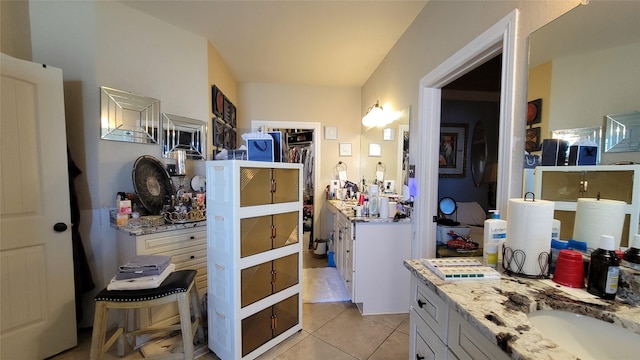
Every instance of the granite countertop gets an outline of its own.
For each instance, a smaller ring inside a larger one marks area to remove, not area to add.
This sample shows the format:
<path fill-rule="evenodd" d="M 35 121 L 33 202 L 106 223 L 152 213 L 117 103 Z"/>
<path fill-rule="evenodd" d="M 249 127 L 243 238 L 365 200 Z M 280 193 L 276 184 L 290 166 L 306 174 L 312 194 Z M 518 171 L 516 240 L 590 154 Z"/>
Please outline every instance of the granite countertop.
<path fill-rule="evenodd" d="M 121 231 L 128 233 L 128 234 L 137 236 L 144 235 L 160 233 L 170 231 L 193 228 L 198 227 L 206 227 L 206 220 L 201 221 L 191 222 L 179 224 L 172 224 L 166 223 L 162 225 L 154 227 L 122 227 L 116 226 L 113 222 L 111 225 Z"/>
<path fill-rule="evenodd" d="M 388 218 L 371 217 L 367 216 L 363 216 L 355 217 L 354 214 L 353 207 L 357 204 L 338 200 L 328 200 L 328 202 L 333 209 L 342 213 L 350 220 L 348 221 L 363 223 L 410 223 L 412 219 L 408 217 L 400 219 Z"/>
<path fill-rule="evenodd" d="M 445 282 L 423 265 L 420 259 L 404 260 L 404 266 L 423 283 L 460 314 L 489 340 L 515 359 L 576 359 L 576 357 L 564 350 L 533 327 L 528 320 L 527 314 L 537 310 L 549 309 L 564 310 L 597 318 L 640 334 L 640 307 L 626 304 L 619 300 L 605 300 L 593 297 L 583 289 L 570 289 L 554 283 L 550 280 L 537 280 L 510 276 L 503 274 L 501 280 L 477 280 Z M 631 275 L 635 278 L 640 277 L 639 272 Z"/>

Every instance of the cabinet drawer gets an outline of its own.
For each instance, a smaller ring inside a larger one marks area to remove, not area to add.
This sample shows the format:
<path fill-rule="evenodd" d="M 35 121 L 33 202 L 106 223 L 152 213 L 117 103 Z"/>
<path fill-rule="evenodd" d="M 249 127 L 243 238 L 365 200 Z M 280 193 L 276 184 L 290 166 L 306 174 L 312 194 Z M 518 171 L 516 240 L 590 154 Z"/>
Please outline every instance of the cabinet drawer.
<path fill-rule="evenodd" d="M 509 359 L 509 356 L 499 348 L 496 344 L 492 343 L 486 338 L 476 329 L 471 326 L 463 317 L 454 310 L 450 308 L 449 321 L 450 321 L 448 335 L 448 346 L 453 353 L 460 359 L 467 360 L 478 360 L 482 359 L 491 360 Z"/>
<path fill-rule="evenodd" d="M 410 347 L 410 358 L 413 359 L 436 360 L 444 360 L 448 359 L 448 349 L 444 344 L 427 325 L 417 313 L 415 309 L 411 309 L 410 314 L 410 332 L 411 336 Z"/>
<path fill-rule="evenodd" d="M 442 342 L 447 343 L 447 326 L 449 314 L 447 304 L 425 285 L 420 282 L 415 276 L 411 276 L 411 306 L 419 317 L 432 329 Z"/>
<path fill-rule="evenodd" d="M 138 237 L 138 246 L 140 247 L 137 252 L 140 254 L 155 254 L 161 251 L 166 251 L 178 249 L 201 244 L 206 246 L 206 231 L 201 228 L 196 229 L 190 229 L 181 231 L 177 234 L 173 234 L 168 236 L 164 234 L 143 235 Z"/>

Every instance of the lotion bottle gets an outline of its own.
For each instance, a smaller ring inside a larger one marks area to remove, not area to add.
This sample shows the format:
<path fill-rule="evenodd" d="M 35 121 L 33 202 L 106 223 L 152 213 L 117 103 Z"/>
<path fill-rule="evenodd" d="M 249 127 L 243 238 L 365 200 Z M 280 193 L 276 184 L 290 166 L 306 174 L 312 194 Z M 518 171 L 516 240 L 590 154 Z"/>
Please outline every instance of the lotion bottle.
<path fill-rule="evenodd" d="M 488 264 L 488 254 L 485 250 L 489 244 L 497 244 L 498 259 L 497 260 L 500 264 L 502 260 L 502 246 L 506 240 L 507 232 L 507 221 L 500 219 L 499 210 L 489 210 L 492 214 L 492 218 L 485 220 L 484 225 L 483 250 L 483 258 L 484 264 Z"/>

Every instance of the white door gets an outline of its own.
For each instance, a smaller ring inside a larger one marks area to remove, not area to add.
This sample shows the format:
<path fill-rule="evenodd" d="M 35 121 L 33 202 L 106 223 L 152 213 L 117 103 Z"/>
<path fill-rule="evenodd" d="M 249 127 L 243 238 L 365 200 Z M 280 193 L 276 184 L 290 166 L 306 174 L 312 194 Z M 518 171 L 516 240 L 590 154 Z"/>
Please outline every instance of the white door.
<path fill-rule="evenodd" d="M 0 359 L 43 359 L 77 345 L 74 294 L 74 283 L 67 164 L 62 70 L 17 59 L 1 54 L 0 175 L 0 287 Z"/>

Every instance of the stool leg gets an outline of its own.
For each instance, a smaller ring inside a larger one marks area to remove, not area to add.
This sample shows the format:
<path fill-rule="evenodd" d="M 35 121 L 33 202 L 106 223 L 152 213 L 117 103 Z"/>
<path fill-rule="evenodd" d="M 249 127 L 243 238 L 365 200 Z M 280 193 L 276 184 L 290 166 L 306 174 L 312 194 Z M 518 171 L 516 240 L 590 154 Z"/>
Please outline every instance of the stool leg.
<path fill-rule="evenodd" d="M 127 334 L 128 326 L 128 309 L 120 309 L 119 314 L 119 328 L 123 329 L 123 333 L 118 337 L 117 344 L 117 352 L 120 357 L 124 356 L 125 352 L 125 342 Z"/>
<path fill-rule="evenodd" d="M 103 358 L 104 350 L 105 352 L 104 346 L 106 334 L 107 310 L 106 302 L 101 301 L 97 301 L 96 305 L 93 328 L 92 333 L 92 340 L 90 354 L 90 360 L 99 360 Z"/>
<path fill-rule="evenodd" d="M 200 299 L 199 295 L 198 290 L 194 285 L 190 293 L 191 303 L 191 307 L 193 308 L 194 316 L 195 321 L 197 321 L 197 329 L 193 331 L 195 331 L 194 338 L 197 334 L 198 344 L 203 344 L 205 340 L 204 339 L 203 321 L 202 319 Z"/>
<path fill-rule="evenodd" d="M 183 343 L 184 355 L 185 360 L 191 360 L 195 358 L 194 349 L 190 309 L 188 296 L 188 292 L 185 292 L 178 295 L 178 303 L 180 318 L 182 334 Z"/>

